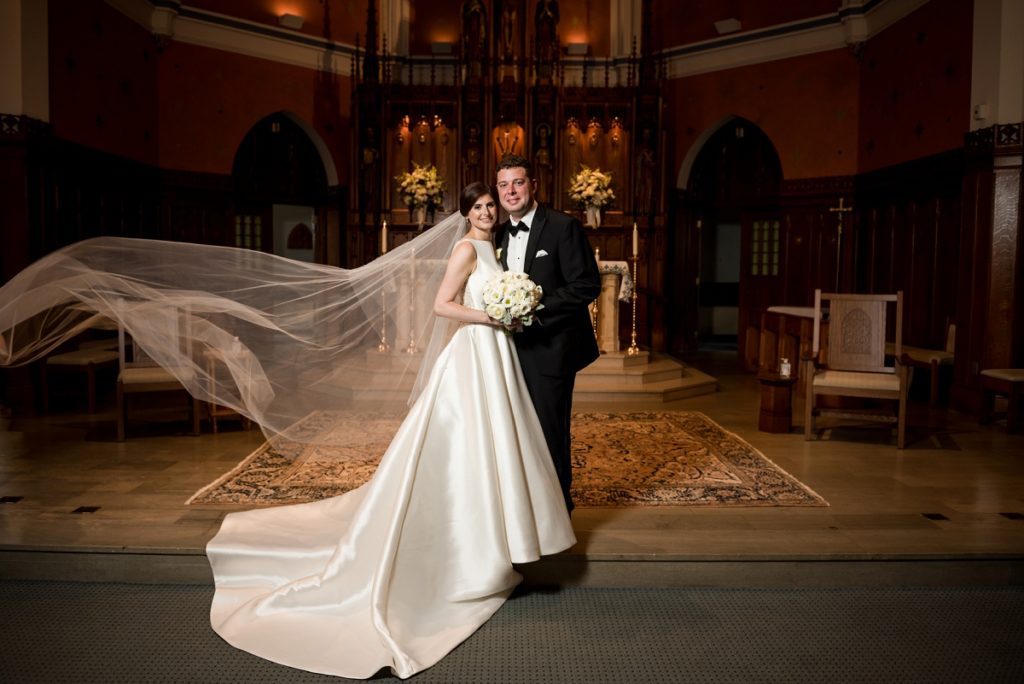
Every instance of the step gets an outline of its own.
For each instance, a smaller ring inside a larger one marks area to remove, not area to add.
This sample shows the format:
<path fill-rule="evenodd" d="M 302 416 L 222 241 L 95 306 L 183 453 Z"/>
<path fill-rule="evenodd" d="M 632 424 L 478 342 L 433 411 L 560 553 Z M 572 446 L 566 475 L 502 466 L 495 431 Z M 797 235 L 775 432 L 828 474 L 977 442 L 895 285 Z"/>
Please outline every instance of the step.
<path fill-rule="evenodd" d="M 586 555 L 570 551 L 517 567 L 527 587 L 639 587 L 662 588 L 689 587 L 831 587 L 906 586 L 1015 586 L 1024 572 L 1024 556 L 1017 554 L 1005 555 L 963 554 L 898 555 L 860 554 L 692 555 L 618 554 Z M 159 550 L 134 549 L 46 550 L 0 549 L 0 580 L 13 580 L 213 585 L 212 574 L 204 553 L 199 549 Z"/>

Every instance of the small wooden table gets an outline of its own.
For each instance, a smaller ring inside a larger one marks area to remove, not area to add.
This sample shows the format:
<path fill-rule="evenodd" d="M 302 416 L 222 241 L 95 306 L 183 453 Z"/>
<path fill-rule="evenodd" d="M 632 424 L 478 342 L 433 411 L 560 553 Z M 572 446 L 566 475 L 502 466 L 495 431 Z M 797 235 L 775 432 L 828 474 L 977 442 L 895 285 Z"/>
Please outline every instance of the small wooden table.
<path fill-rule="evenodd" d="M 775 433 L 789 433 L 792 428 L 792 395 L 795 378 L 791 376 L 783 377 L 776 372 L 768 371 L 762 371 L 757 375 L 761 388 L 761 399 L 758 426 L 759 431 Z"/>

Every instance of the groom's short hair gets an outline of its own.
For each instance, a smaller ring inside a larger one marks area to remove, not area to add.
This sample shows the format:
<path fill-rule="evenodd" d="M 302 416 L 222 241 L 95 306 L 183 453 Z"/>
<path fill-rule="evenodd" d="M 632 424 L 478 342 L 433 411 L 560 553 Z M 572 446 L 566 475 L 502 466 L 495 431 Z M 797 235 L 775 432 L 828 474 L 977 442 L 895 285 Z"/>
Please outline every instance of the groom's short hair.
<path fill-rule="evenodd" d="M 524 157 L 513 154 L 508 154 L 501 159 L 496 168 L 496 173 L 504 169 L 525 168 L 527 178 L 532 178 L 532 166 L 530 161 Z"/>

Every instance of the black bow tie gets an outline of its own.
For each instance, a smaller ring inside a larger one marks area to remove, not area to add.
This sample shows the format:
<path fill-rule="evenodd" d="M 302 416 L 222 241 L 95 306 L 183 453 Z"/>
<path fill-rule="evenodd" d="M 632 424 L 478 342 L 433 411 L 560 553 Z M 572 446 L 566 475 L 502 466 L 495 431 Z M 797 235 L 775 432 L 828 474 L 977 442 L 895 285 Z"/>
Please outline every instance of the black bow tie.
<path fill-rule="evenodd" d="M 515 237 L 520 231 L 525 232 L 529 232 L 530 227 L 521 221 L 517 224 L 510 224 L 509 231 L 510 237 Z"/>

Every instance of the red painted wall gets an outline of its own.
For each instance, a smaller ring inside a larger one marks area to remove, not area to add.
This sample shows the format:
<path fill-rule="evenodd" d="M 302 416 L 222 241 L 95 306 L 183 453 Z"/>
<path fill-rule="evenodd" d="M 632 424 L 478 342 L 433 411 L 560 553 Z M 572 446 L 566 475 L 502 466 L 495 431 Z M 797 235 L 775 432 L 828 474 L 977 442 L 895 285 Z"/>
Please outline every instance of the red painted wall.
<path fill-rule="evenodd" d="M 262 118 L 279 111 L 287 111 L 313 126 L 332 153 L 341 185 L 347 183 L 350 159 L 350 81 L 348 77 L 335 77 L 333 84 L 317 71 L 178 42 L 171 42 L 159 60 L 159 161 L 162 168 L 169 169 L 230 174 L 236 150 L 248 131 Z"/>
<path fill-rule="evenodd" d="M 858 65 L 850 51 L 844 49 L 694 76 L 670 81 L 666 88 L 666 117 L 675 136 L 675 157 L 668 181 L 673 182 L 684 159 L 703 133 L 715 128 L 726 116 L 733 115 L 748 119 L 760 127 L 773 142 L 780 157 L 784 178 L 789 179 L 853 174 L 857 167 L 857 116 L 859 104 Z"/>
<path fill-rule="evenodd" d="M 610 0 L 560 0 L 559 5 L 559 22 L 557 28 L 560 40 L 563 45 L 573 42 L 583 42 L 589 45 L 591 55 L 602 57 L 610 54 Z M 533 11 L 535 3 L 529 3 L 531 15 L 527 18 L 532 36 L 534 21 Z"/>
<path fill-rule="evenodd" d="M 157 45 L 149 33 L 105 3 L 98 0 L 49 0 L 49 43 L 50 113 L 54 134 L 63 139 L 150 164 L 156 164 L 158 159 L 157 68 L 158 56 Z"/>
<path fill-rule="evenodd" d="M 447 2 L 435 0 L 410 0 L 409 52 L 413 55 L 431 55 L 431 42 L 451 42 L 457 53 L 461 39 L 461 3 Z M 492 23 L 493 17 L 489 14 L 488 21 Z M 492 32 L 489 25 L 487 31 Z"/>
<path fill-rule="evenodd" d="M 859 120 L 859 171 L 864 172 L 961 147 L 969 127 L 970 106 L 973 3 L 965 0 L 932 0 L 925 5 L 874 37 L 866 44 L 860 57 L 861 94 Z"/>
<path fill-rule="evenodd" d="M 286 13 L 297 15 L 305 20 L 299 32 L 305 35 L 316 37 L 329 37 L 334 40 L 354 44 L 356 33 L 363 36 L 362 42 L 365 46 L 365 32 L 367 13 L 367 2 L 363 0 L 290 0 L 189 0 L 184 4 L 194 8 L 279 28 L 279 16 Z"/>
<path fill-rule="evenodd" d="M 690 43 L 720 38 L 714 26 L 715 21 L 733 18 L 740 20 L 742 32 L 760 29 L 818 16 L 836 13 L 840 5 L 839 0 L 788 0 L 784 2 L 736 0 L 653 0 L 653 14 L 660 18 L 654 22 L 652 28 L 652 42 L 657 49 L 668 48 Z"/>

